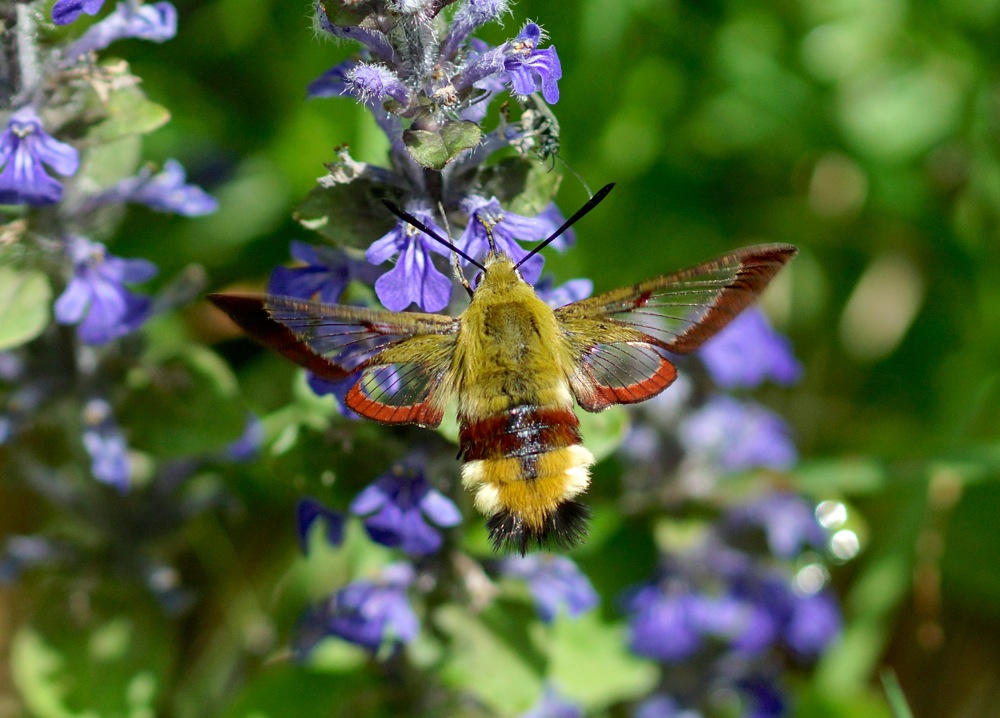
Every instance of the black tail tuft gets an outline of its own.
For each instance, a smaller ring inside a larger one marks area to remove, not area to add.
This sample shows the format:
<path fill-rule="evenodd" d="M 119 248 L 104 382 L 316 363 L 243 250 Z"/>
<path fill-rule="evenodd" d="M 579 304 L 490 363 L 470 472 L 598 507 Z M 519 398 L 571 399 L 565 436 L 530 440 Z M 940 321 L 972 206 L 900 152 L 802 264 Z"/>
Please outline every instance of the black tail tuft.
<path fill-rule="evenodd" d="M 560 503 L 546 518 L 541 527 L 530 526 L 519 516 L 505 510 L 500 511 L 491 516 L 487 521 L 490 540 L 495 551 L 506 553 L 519 553 L 523 556 L 531 549 L 556 548 L 564 550 L 575 547 L 584 541 L 588 532 L 588 524 L 591 514 L 590 510 L 582 503 L 570 500 Z"/>

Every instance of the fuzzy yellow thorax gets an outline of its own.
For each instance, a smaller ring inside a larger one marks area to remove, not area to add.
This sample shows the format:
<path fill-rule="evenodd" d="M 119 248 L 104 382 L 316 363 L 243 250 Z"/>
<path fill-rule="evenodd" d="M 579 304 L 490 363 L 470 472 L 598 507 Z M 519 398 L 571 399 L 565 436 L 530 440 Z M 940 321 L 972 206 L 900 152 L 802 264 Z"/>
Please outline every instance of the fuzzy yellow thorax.
<path fill-rule="evenodd" d="M 570 407 L 572 402 L 567 380 L 567 347 L 552 309 L 539 298 L 533 288 L 525 282 L 509 257 L 501 254 L 490 254 L 485 263 L 485 271 L 469 306 L 460 318 L 461 322 L 454 364 L 458 372 L 457 385 L 460 401 L 459 414 L 467 418 L 488 417 L 518 405 Z"/>

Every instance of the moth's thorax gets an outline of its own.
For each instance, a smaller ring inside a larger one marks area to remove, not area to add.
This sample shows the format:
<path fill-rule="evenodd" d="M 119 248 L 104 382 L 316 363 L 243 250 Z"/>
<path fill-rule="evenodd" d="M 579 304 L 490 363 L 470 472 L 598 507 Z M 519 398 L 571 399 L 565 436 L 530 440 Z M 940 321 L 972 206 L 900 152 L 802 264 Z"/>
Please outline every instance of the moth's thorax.
<path fill-rule="evenodd" d="M 571 407 L 572 401 L 566 377 L 567 347 L 552 309 L 539 298 L 534 289 L 523 280 L 510 259 L 503 255 L 491 255 L 470 305 L 462 315 L 455 361 L 460 415 L 474 418 L 489 416 L 520 404 Z"/>

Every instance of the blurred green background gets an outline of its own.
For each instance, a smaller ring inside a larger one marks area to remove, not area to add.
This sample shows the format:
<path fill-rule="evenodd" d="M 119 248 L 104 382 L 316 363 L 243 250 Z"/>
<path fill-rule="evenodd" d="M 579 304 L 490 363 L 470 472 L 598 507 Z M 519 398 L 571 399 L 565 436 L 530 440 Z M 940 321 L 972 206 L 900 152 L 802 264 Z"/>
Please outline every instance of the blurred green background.
<path fill-rule="evenodd" d="M 495 43 L 513 35 L 526 18 L 542 23 L 558 50 L 564 72 L 557 106 L 566 175 L 558 202 L 568 214 L 605 181 L 619 183 L 611 197 L 579 226 L 577 247 L 547 262 L 561 280 L 587 275 L 602 290 L 676 268 L 748 243 L 793 242 L 801 254 L 764 301 L 778 327 L 790 335 L 807 370 L 799 387 L 763 391 L 763 398 L 793 425 L 803 459 L 796 486 L 814 497 L 841 499 L 860 512 L 861 555 L 833 571 L 848 620 L 845 639 L 801 690 L 800 716 L 889 715 L 868 702 L 834 708 L 837 695 L 877 695 L 880 666 L 893 667 L 916 716 L 1000 716 L 1000 166 L 1000 0 L 808 0 L 521 0 L 505 24 L 482 33 Z M 168 275 L 193 262 L 207 267 L 212 288 L 263 282 L 271 266 L 286 261 L 289 240 L 313 238 L 290 219 L 291 208 L 313 185 L 337 145 L 348 143 L 357 158 L 381 162 L 386 144 L 372 121 L 347 99 L 305 100 L 305 85 L 354 49 L 316 38 L 301 0 L 179 1 L 180 34 L 162 46 L 129 41 L 113 48 L 132 63 L 150 97 L 170 108 L 173 120 L 146 143 L 150 159 L 176 158 L 223 203 L 218 214 L 197 221 L 135 213 L 112 248 L 117 255 L 149 257 Z M 295 553 L 288 510 L 301 486 L 270 487 L 260 480 L 259 512 L 245 518 L 239 539 L 225 538 L 232 577 L 216 598 L 219 606 L 243 606 L 213 619 L 229 628 L 221 636 L 194 624 L 179 628 L 210 637 L 194 651 L 205 666 L 239 643 L 253 655 L 254 630 L 271 631 L 268 588 Z M 222 700 L 206 678 L 203 692 L 191 689 L 176 715 L 209 715 L 195 700 Z M 187 317 L 207 341 L 217 339 L 202 308 Z M 268 389 L 245 378 L 249 395 L 266 396 Z"/>

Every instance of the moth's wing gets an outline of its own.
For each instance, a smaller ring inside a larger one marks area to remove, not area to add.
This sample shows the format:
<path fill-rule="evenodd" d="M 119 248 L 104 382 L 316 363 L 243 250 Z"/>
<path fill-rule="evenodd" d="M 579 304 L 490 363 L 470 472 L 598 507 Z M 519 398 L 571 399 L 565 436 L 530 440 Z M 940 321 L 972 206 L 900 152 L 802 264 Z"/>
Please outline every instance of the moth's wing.
<path fill-rule="evenodd" d="M 604 341 L 573 346 L 575 361 L 569 376 L 570 385 L 581 407 L 589 411 L 598 412 L 616 404 L 628 404 L 640 402 L 657 395 L 671 384 L 676 378 L 676 368 L 666 356 L 663 349 L 643 338 L 641 333 L 635 331 L 635 339 L 627 341 Z M 597 323 L 590 320 L 581 320 L 581 323 Z"/>
<path fill-rule="evenodd" d="M 449 396 L 440 389 L 450 367 L 459 321 L 448 316 L 417 313 L 397 313 L 350 306 L 327 304 L 273 295 L 214 294 L 207 297 L 255 339 L 327 381 L 338 381 L 357 375 L 357 380 L 347 394 L 347 405 L 362 416 L 386 423 L 416 423 L 432 427 L 440 422 L 442 410 Z"/>
<path fill-rule="evenodd" d="M 655 396 L 675 379 L 676 372 L 668 353 L 683 354 L 693 351 L 719 331 L 752 302 L 798 250 L 782 243 L 747 247 L 693 267 L 579 301 L 557 309 L 555 313 L 571 350 L 574 366 L 569 380 L 579 403 L 585 410 L 598 411 L 617 403 L 634 403 Z"/>
<path fill-rule="evenodd" d="M 457 336 L 455 330 L 447 333 L 423 334 L 399 341 L 372 358 L 359 368 L 360 376 L 346 395 L 346 404 L 360 415 L 382 423 L 413 423 L 427 427 L 436 427 L 441 421 L 444 409 L 454 389 L 450 380 Z"/>

